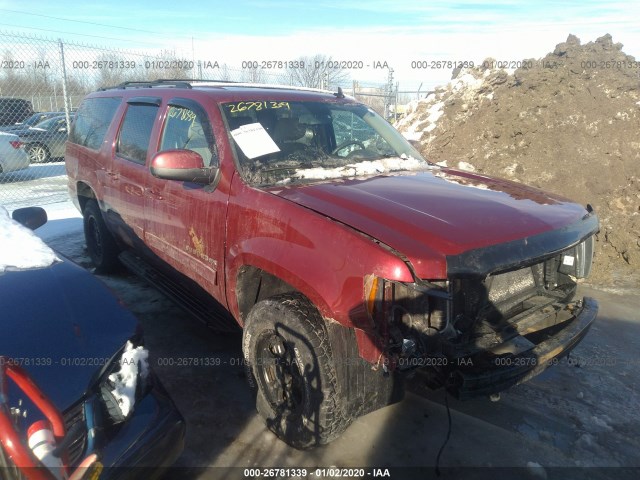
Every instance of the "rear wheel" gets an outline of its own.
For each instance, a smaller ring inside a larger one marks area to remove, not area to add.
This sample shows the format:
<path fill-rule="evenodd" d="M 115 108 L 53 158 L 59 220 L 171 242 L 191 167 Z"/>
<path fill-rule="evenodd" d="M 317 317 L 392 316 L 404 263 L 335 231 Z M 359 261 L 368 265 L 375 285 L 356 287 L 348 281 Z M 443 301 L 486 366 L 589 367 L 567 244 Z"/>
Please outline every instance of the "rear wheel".
<path fill-rule="evenodd" d="M 290 293 L 275 296 L 257 303 L 249 314 L 244 328 L 243 341 L 244 355 L 257 388 L 256 406 L 267 425 L 276 435 L 291 446 L 302 449 L 309 448 L 332 441 L 351 423 L 344 414 L 346 403 L 338 388 L 334 361 L 324 321 L 312 304 L 302 294 Z"/>
<path fill-rule="evenodd" d="M 37 144 L 29 146 L 27 151 L 30 163 L 43 163 L 49 160 L 50 154 L 47 148 L 43 145 Z"/>
<path fill-rule="evenodd" d="M 85 238 L 89 255 L 98 272 L 101 273 L 108 273 L 116 270 L 119 266 L 118 256 L 119 250 L 113 237 L 107 228 L 96 200 L 88 200 L 83 211 L 83 221 Z"/>

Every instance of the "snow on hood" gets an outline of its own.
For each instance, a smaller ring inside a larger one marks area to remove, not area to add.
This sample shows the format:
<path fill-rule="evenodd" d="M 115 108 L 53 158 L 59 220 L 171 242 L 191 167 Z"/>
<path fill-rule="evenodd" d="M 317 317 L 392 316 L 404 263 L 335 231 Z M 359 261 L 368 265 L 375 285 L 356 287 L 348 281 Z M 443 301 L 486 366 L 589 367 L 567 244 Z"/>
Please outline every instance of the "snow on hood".
<path fill-rule="evenodd" d="M 377 174 L 394 171 L 401 171 L 422 170 L 430 167 L 424 161 L 416 159 L 412 157 L 406 157 L 403 153 L 402 157 L 387 158 L 371 161 L 366 161 L 350 164 L 342 167 L 332 168 L 325 168 L 321 167 L 297 170 L 294 177 L 304 179 L 314 179 L 318 180 L 348 177 L 356 177 Z"/>
<path fill-rule="evenodd" d="M 30 230 L 12 219 L 9 215 L 8 211 L 2 206 L 0 206 L 0 273 L 10 270 L 18 270 L 40 268 L 45 268 L 60 260 L 52 249 L 48 247 L 45 243 Z"/>

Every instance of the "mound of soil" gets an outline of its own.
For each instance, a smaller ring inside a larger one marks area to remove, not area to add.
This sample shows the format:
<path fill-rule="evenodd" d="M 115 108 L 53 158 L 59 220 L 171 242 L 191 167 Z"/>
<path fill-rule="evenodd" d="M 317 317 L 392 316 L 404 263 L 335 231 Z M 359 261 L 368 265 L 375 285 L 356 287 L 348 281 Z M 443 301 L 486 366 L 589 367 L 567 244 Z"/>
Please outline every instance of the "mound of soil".
<path fill-rule="evenodd" d="M 489 58 L 479 67 L 455 72 L 456 78 L 446 86 L 438 88 L 426 98 L 413 103 L 408 113 L 397 126 L 407 137 L 419 141 L 423 155 L 432 161 L 489 175 L 507 178 L 557 193 L 583 204 L 590 203 L 599 215 L 602 229 L 597 236 L 597 248 L 590 282 L 601 285 L 622 284 L 640 286 L 640 62 L 622 52 L 622 46 L 608 34 L 584 45 L 572 34 L 543 59 L 523 59 L 520 68 L 511 73 L 504 70 L 491 68 L 496 63 Z"/>

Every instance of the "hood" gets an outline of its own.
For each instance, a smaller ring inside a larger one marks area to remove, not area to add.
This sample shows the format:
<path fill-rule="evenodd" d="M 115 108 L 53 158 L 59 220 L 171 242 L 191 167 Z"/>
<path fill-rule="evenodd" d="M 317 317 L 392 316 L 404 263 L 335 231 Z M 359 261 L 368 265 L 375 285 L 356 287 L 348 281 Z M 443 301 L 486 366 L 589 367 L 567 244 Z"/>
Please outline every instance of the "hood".
<path fill-rule="evenodd" d="M 566 227 L 580 220 L 587 212 L 583 207 L 563 198 L 513 182 L 449 169 L 434 168 L 428 171 L 359 179 L 338 180 L 333 182 L 270 189 L 271 193 L 281 196 L 352 227 L 388 245 L 408 258 L 418 276 L 425 279 L 442 279 L 447 277 L 446 257 L 527 238 Z"/>
<path fill-rule="evenodd" d="M 16 359 L 25 359 L 22 364 L 34 381 L 61 411 L 66 410 L 81 398 L 106 361 L 116 354 L 135 333 L 137 322 L 136 318 L 122 306 L 104 284 L 88 272 L 68 260 L 63 260 L 45 268 L 38 268 L 16 271 L 6 271 L 0 275 L 0 310 L 2 318 L 0 341 L 0 355 Z M 18 397 L 10 394 L 10 404 L 14 404 Z M 50 361 L 50 365 L 37 365 Z M 14 387 L 9 392 L 18 393 Z"/>

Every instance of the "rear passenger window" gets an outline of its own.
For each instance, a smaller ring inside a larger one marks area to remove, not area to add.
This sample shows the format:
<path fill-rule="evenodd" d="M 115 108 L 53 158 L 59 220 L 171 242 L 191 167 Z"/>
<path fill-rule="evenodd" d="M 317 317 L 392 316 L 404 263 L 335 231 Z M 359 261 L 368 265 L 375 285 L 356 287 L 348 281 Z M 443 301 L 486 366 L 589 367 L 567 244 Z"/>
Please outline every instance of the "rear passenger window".
<path fill-rule="evenodd" d="M 117 97 L 105 97 L 103 98 L 93 98 L 87 99 L 83 102 L 78 111 L 70 134 L 69 141 L 76 144 L 81 145 L 94 150 L 99 150 L 116 111 L 121 102 L 121 98 Z"/>
<path fill-rule="evenodd" d="M 214 138 L 211 131 L 211 127 L 205 113 L 200 111 L 183 106 L 171 105 L 168 110 L 167 117 L 164 128 L 160 150 L 179 149 L 187 149 L 195 152 L 201 155 L 205 166 L 217 166 L 217 156 Z"/>
<path fill-rule="evenodd" d="M 124 158 L 140 164 L 145 164 L 149 145 L 150 137 L 157 115 L 158 109 L 158 105 L 144 104 L 130 104 L 127 109 L 124 120 L 120 131 L 116 148 L 117 155 Z"/>

